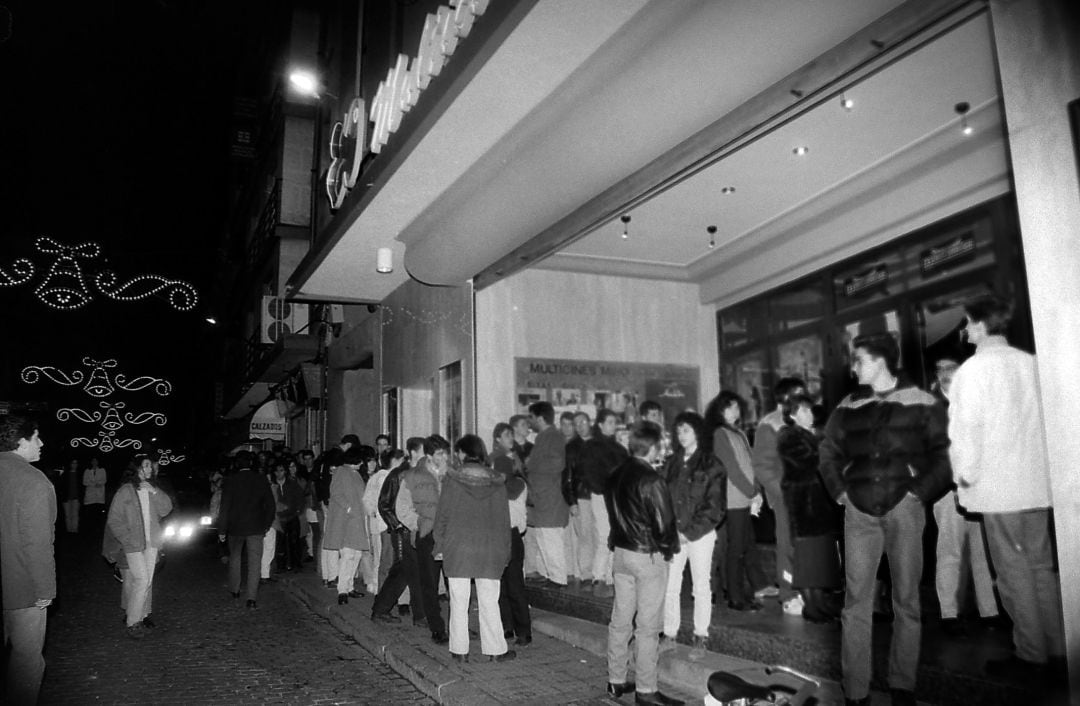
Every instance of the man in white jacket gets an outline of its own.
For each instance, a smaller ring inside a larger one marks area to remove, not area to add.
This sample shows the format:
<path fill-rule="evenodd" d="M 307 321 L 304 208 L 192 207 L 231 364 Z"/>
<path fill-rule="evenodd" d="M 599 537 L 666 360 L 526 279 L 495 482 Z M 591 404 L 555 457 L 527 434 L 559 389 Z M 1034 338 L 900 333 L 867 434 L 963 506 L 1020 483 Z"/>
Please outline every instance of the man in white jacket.
<path fill-rule="evenodd" d="M 1052 677 L 1065 674 L 1065 651 L 1060 588 L 1050 539 L 1051 503 L 1049 472 L 1034 356 L 1009 345 L 1004 336 L 1010 317 L 1009 305 L 993 296 L 969 302 L 965 307 L 967 322 L 965 332 L 977 351 L 955 373 L 950 390 L 949 429 L 951 458 L 960 506 L 983 515 L 984 529 L 1001 599 L 1013 622 L 1015 653 L 1005 660 L 988 660 L 987 672 L 1000 675 L 1006 673 L 1032 681 L 1050 668 Z"/>

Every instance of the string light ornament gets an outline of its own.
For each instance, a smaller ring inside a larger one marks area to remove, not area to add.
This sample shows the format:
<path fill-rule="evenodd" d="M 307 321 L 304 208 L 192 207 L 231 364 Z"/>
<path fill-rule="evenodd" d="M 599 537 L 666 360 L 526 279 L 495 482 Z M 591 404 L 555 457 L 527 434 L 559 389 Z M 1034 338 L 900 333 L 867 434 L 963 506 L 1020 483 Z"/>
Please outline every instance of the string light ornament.
<path fill-rule="evenodd" d="M 163 467 L 171 464 L 183 462 L 186 458 L 184 454 L 174 455 L 171 449 L 157 449 L 158 457 L 158 464 Z"/>
<path fill-rule="evenodd" d="M 85 437 L 75 437 L 70 440 L 70 445 L 74 448 L 82 447 L 95 448 L 104 453 L 108 453 L 116 449 L 121 449 L 130 447 L 137 450 L 142 448 L 142 442 L 136 439 L 127 438 L 123 439 L 116 439 L 116 431 L 99 431 L 97 437 L 93 439 Z"/>
<path fill-rule="evenodd" d="M 154 295 L 162 295 L 176 311 L 189 311 L 194 309 L 198 302 L 197 291 L 190 283 L 153 274 L 138 275 L 122 283 L 112 270 L 100 270 L 88 278 L 81 261 L 91 262 L 101 257 L 101 247 L 96 243 L 83 243 L 73 246 L 60 243 L 48 237 L 39 237 L 35 244 L 38 252 L 56 257 L 34 290 L 40 301 L 53 309 L 67 311 L 79 309 L 94 300 L 94 294 L 89 283 L 92 282 L 97 293 L 114 300 L 127 302 L 138 301 Z M 33 278 L 38 269 L 30 259 L 20 258 L 6 268 L 0 265 L 0 287 L 12 287 L 28 284 Z"/>
<path fill-rule="evenodd" d="M 76 386 L 87 380 L 83 390 L 89 395 L 96 398 L 109 397 L 117 388 L 129 392 L 135 392 L 153 386 L 156 394 L 163 397 L 169 395 L 173 389 L 171 383 L 165 379 L 148 376 L 141 376 L 129 381 L 124 373 L 116 373 L 111 379 L 107 371 L 116 368 L 118 364 L 116 358 L 99 361 L 85 356 L 81 363 L 92 370 L 88 377 L 82 370 L 73 370 L 70 374 L 53 366 L 27 366 L 21 372 L 21 378 L 24 383 L 35 384 L 44 376 L 55 383 L 64 386 Z"/>
<path fill-rule="evenodd" d="M 143 412 L 136 414 L 125 412 L 121 415 L 121 411 L 127 406 L 124 402 L 110 403 L 103 401 L 98 404 L 103 409 L 105 413 L 96 410 L 92 412 L 79 408 L 70 407 L 58 409 L 56 413 L 57 420 L 63 422 L 68 421 L 73 417 L 80 421 L 87 423 L 99 423 L 106 431 L 117 431 L 126 424 L 139 425 L 151 422 L 160 427 L 167 425 L 167 416 L 160 412 Z"/>

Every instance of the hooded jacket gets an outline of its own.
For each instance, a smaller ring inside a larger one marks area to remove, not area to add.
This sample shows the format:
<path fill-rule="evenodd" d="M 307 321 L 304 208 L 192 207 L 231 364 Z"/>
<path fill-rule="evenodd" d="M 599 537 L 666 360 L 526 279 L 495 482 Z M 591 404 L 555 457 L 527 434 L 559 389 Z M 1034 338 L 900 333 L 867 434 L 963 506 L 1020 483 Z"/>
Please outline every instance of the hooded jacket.
<path fill-rule="evenodd" d="M 667 561 L 679 550 L 679 538 L 669 489 L 666 482 L 642 458 L 632 457 L 617 468 L 610 478 L 604 497 L 610 519 L 609 549 L 620 548 L 643 553 L 661 553 Z"/>
<path fill-rule="evenodd" d="M 468 462 L 459 469 L 451 468 L 446 475 L 435 518 L 433 533 L 435 542 L 434 553 L 443 555 L 443 572 L 449 578 L 474 578 L 499 579 L 510 559 L 511 543 L 509 508 L 505 474 L 475 462 Z"/>

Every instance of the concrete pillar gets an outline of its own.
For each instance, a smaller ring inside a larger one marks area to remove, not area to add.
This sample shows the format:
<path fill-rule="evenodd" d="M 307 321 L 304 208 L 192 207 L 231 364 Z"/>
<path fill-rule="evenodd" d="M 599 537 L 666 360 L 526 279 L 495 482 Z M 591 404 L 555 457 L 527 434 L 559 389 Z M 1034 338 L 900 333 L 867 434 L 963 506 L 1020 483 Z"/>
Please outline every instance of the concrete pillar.
<path fill-rule="evenodd" d="M 1073 704 L 1080 704 L 1080 540 L 1080 409 L 1076 392 L 1080 365 L 1080 184 L 1077 159 L 1078 136 L 1071 133 L 1067 104 L 1080 97 L 1080 11 L 1068 0 L 991 0 L 990 4 L 1027 273 L 1052 482 L 1066 634 Z"/>

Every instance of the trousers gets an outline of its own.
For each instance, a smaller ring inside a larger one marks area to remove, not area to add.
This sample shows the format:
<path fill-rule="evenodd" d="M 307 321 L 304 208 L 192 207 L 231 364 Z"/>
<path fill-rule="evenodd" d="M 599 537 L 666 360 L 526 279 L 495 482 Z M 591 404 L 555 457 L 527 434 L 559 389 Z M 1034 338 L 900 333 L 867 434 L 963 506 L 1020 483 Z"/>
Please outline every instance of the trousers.
<path fill-rule="evenodd" d="M 147 608 L 149 601 L 157 559 L 158 551 L 156 547 L 149 546 L 141 552 L 125 553 L 129 573 L 133 582 L 128 593 L 128 602 L 126 606 L 127 625 L 130 627 L 139 623 L 147 616 L 148 612 Z"/>
<path fill-rule="evenodd" d="M 659 553 L 647 554 L 616 548 L 613 559 L 614 599 L 608 630 L 607 657 L 609 682 L 619 684 L 626 682 L 629 665 L 631 634 L 634 639 L 634 668 L 636 676 L 636 690 L 641 693 L 651 693 L 657 690 L 659 639 L 668 573 L 668 563 Z"/>
<path fill-rule="evenodd" d="M 961 571 L 964 545 L 968 546 L 971 574 L 974 585 L 978 610 L 981 617 L 997 616 L 998 611 L 985 549 L 981 522 L 964 517 L 957 508 L 955 491 L 950 491 L 933 505 L 933 513 L 938 529 L 935 584 L 942 618 L 958 618 Z"/>
<path fill-rule="evenodd" d="M 468 614 L 471 591 L 470 582 L 475 581 L 477 597 L 481 650 L 483 654 L 491 656 L 500 655 L 507 651 L 507 645 L 503 632 L 499 612 L 500 583 L 498 579 L 450 577 L 448 581 L 450 602 L 449 651 L 455 654 L 468 654 L 469 648 Z"/>
<path fill-rule="evenodd" d="M 37 701 L 45 667 L 43 652 L 47 620 L 47 610 L 34 606 L 25 608 L 3 610 L 4 648 L 10 647 L 10 653 L 7 664 L 7 678 L 4 690 L 4 703 L 14 706 L 33 706 Z"/>
<path fill-rule="evenodd" d="M 689 562 L 693 590 L 693 635 L 707 637 L 712 611 L 712 597 L 710 577 L 713 549 L 716 542 L 716 530 L 707 533 L 699 539 L 680 544 L 680 550 L 673 557 L 670 563 L 666 589 L 663 632 L 666 636 L 675 637 L 678 632 L 681 616 L 681 593 L 684 569 Z"/>
<path fill-rule="evenodd" d="M 501 620 L 504 632 L 513 631 L 517 637 L 531 637 L 531 616 L 525 590 L 523 567 L 524 546 L 521 532 L 515 528 L 511 528 L 511 558 L 502 575 L 499 598 Z"/>
<path fill-rule="evenodd" d="M 249 600 L 257 600 L 261 563 L 263 552 L 264 535 L 237 536 L 228 535 L 229 559 L 228 567 L 229 577 L 229 590 L 233 593 L 238 593 L 241 585 L 242 563 L 242 553 L 246 556 L 247 568 L 247 583 L 244 597 Z"/>

